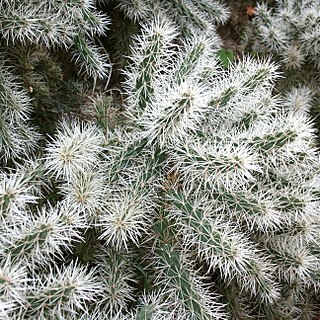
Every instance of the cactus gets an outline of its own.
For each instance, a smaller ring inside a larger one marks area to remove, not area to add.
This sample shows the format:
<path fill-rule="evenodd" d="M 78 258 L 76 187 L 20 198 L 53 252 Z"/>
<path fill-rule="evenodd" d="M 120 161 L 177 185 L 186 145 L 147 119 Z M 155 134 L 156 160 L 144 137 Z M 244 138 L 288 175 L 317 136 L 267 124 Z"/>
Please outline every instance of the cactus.
<path fill-rule="evenodd" d="M 202 0 L 198 1 L 192 0 L 181 1 L 171 0 L 165 2 L 156 0 L 149 1 L 141 0 L 119 0 L 118 6 L 125 14 L 130 19 L 134 21 L 144 21 L 155 15 L 164 15 L 172 21 L 180 30 L 184 34 L 197 31 L 208 31 L 214 29 L 216 23 L 225 23 L 229 15 L 229 10 L 224 4 L 219 1 L 211 0 Z"/>
<path fill-rule="evenodd" d="M 320 51 L 320 44 L 319 37 L 320 33 L 318 23 L 320 6 L 318 1 L 293 0 L 283 1 L 275 1 L 275 5 L 271 6 L 265 3 L 261 2 L 257 4 L 254 18 L 247 32 L 247 49 L 253 50 L 261 54 L 268 54 L 272 53 L 273 57 L 280 63 L 283 73 L 283 78 L 278 86 L 278 90 L 284 93 L 297 90 L 301 91 L 304 96 L 309 90 L 314 101 L 313 102 L 310 109 L 313 116 L 318 119 L 319 113 L 319 107 L 320 95 L 318 82 L 320 71 L 319 57 Z"/>
<path fill-rule="evenodd" d="M 40 44 L 48 48 L 72 48 L 73 58 L 79 67 L 78 70 L 80 74 L 84 69 L 87 75 L 99 78 L 103 78 L 107 76 L 109 71 L 108 57 L 95 45 L 88 40 L 96 35 L 101 35 L 105 33 L 109 20 L 105 15 L 95 10 L 92 1 L 70 1 L 50 0 L 45 2 L 39 1 L 34 1 L 30 3 L 24 0 L 11 1 L 5 0 L 0 1 L 1 21 L 0 29 L 3 39 L 8 43 L 15 45 L 20 43 L 25 44 Z M 38 19 L 33 19 L 35 15 Z"/>
<path fill-rule="evenodd" d="M 1 140 L 3 166 L 0 177 L 0 319 L 120 319 L 267 319 L 312 319 L 317 313 L 319 281 L 319 160 L 315 140 L 315 131 L 308 113 L 310 102 L 308 91 L 303 97 L 297 89 L 282 97 L 273 95 L 276 81 L 280 76 L 276 65 L 269 59 L 254 60 L 248 57 L 225 68 L 220 65 L 216 54 L 220 44 L 219 38 L 206 32 L 181 33 L 181 28 L 194 28 L 190 21 L 177 27 L 170 17 L 157 16 L 141 24 L 141 34 L 134 37 L 129 64 L 124 71 L 120 90 L 124 100 L 120 110 L 116 107 L 112 90 L 93 95 L 82 110 L 62 115 L 55 125 L 54 133 L 38 135 L 32 125 L 32 103 L 22 85 L 17 85 L 12 69 L 1 69 L 2 100 L 0 117 L 21 144 Z M 58 34 L 55 41 L 69 45 L 74 32 L 83 32 L 88 37 L 101 33 L 106 21 L 95 9 L 91 1 L 64 2 L 58 14 L 64 15 L 66 6 L 73 12 L 65 26 L 68 34 Z M 17 24 L 15 31 L 1 25 L 1 32 L 10 41 L 39 41 L 50 47 L 57 44 L 45 33 L 19 33 L 25 26 Z M 24 16 L 30 22 L 32 4 L 19 8 L 20 2 L 1 1 L 4 16 Z M 43 13 L 55 12 L 57 1 L 50 1 L 39 8 L 40 18 L 36 23 L 42 24 Z M 191 11 L 197 4 L 202 11 L 211 1 L 181 1 Z M 142 1 L 122 1 L 120 6 L 129 15 L 129 5 L 139 5 Z M 30 134 L 32 139 L 23 140 L 19 125 Z M 98 84 L 99 74 L 95 74 L 92 81 Z M 92 70 L 85 67 L 86 75 L 93 75 Z M 88 25 L 87 17 L 96 19 Z M 132 14 L 131 19 L 141 18 Z"/>
<path fill-rule="evenodd" d="M 319 31 L 317 20 L 319 17 L 319 3 L 316 1 L 302 1 L 291 0 L 287 1 L 276 1 L 277 7 L 273 10 L 263 3 L 257 5 L 256 12 L 256 16 L 253 21 L 259 41 L 265 46 L 267 50 L 271 51 L 278 56 L 287 68 L 301 68 L 306 63 L 313 63 L 314 67 L 319 68 L 319 62 L 317 58 L 320 52 Z"/>

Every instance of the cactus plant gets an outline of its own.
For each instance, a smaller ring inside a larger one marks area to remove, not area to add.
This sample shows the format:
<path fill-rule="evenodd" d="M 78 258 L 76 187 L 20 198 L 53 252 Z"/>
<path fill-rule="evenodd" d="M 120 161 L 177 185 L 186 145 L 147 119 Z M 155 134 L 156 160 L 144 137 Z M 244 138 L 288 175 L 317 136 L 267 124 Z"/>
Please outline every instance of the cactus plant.
<path fill-rule="evenodd" d="M 228 19 L 229 11 L 225 5 L 219 1 L 211 0 L 202 0 L 198 1 L 190 0 L 182 1 L 170 0 L 165 2 L 156 0 L 147 1 L 145 0 L 118 0 L 118 6 L 125 14 L 128 18 L 134 21 L 140 21 L 147 20 L 155 14 L 158 15 L 164 15 L 172 21 L 183 34 L 191 33 L 189 32 L 214 30 L 217 23 L 224 23 Z"/>
<path fill-rule="evenodd" d="M 112 91 L 104 92 L 87 104 L 87 110 L 62 116 L 50 137 L 33 135 L 32 147 L 22 142 L 19 152 L 5 141 L 1 146 L 7 150 L 2 160 L 6 165 L 1 171 L 0 190 L 0 319 L 187 319 L 312 319 L 317 311 L 319 280 L 319 156 L 316 149 L 314 128 L 307 113 L 309 100 L 299 100 L 297 91 L 283 97 L 272 95 L 279 74 L 276 65 L 268 59 L 255 60 L 247 57 L 225 69 L 216 59 L 220 41 L 204 31 L 179 37 L 180 30 L 168 18 L 157 16 L 150 21 L 142 23 L 140 35 L 134 38 L 129 64 L 125 71 L 121 91 L 124 100 L 122 109 L 100 115 L 103 107 L 114 108 L 109 99 Z M 15 83 L 15 77 L 0 70 L 3 87 L 1 116 L 14 116 L 12 132 L 20 139 L 17 123 L 28 129 L 32 108 L 26 91 Z M 9 103 L 14 97 L 25 97 L 17 106 Z"/>
<path fill-rule="evenodd" d="M 105 15 L 95 10 L 92 1 L 66 1 L 52 0 L 44 2 L 38 1 L 28 2 L 24 0 L 11 1 L 3 0 L 0 2 L 1 14 L 1 24 L 0 28 L 2 37 L 7 43 L 11 43 L 15 45 L 20 43 L 27 44 L 27 43 L 40 44 L 48 48 L 54 48 L 58 47 L 67 48 L 72 48 L 73 58 L 79 67 L 78 70 L 80 73 L 84 70 L 88 74 L 94 77 L 102 78 L 107 76 L 109 67 L 108 58 L 105 54 L 99 52 L 99 48 L 89 41 L 93 36 L 104 34 L 109 21 Z"/>
<path fill-rule="evenodd" d="M 276 1 L 276 8 L 272 10 L 267 4 L 261 3 L 257 5 L 256 11 L 256 15 L 253 22 L 260 43 L 264 45 L 266 49 L 278 55 L 287 68 L 301 68 L 306 63 L 313 63 L 316 68 L 320 66 L 317 58 L 319 54 L 320 47 L 319 38 L 319 30 L 317 22 L 320 7 L 318 1 L 304 1 L 290 0 L 288 1 Z"/>
<path fill-rule="evenodd" d="M 282 92 L 294 90 L 299 90 L 305 93 L 311 90 L 313 101 L 311 112 L 314 117 L 318 119 L 319 113 L 319 107 L 320 95 L 318 83 L 320 73 L 319 56 L 320 51 L 319 32 L 319 23 L 318 25 L 320 5 L 318 1 L 292 0 L 284 1 L 280 0 L 271 5 L 263 2 L 258 3 L 255 10 L 255 16 L 247 31 L 247 48 L 261 54 L 272 54 L 275 60 L 279 62 L 284 73 L 282 81 L 278 84 L 278 90 Z"/>

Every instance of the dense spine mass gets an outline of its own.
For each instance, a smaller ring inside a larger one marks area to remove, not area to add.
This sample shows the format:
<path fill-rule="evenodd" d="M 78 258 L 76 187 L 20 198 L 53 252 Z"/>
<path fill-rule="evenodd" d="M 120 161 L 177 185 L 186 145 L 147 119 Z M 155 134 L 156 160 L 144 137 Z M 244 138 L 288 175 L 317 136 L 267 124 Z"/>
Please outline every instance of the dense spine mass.
<path fill-rule="evenodd" d="M 319 25 L 320 13 L 320 5 L 319 1 L 307 0 L 289 0 L 285 1 L 277 0 L 272 6 L 267 3 L 261 2 L 257 4 L 255 16 L 247 31 L 248 49 L 253 50 L 261 54 L 273 54 L 273 59 L 278 61 L 281 66 L 283 74 L 283 78 L 278 86 L 278 90 L 282 92 L 286 92 L 294 94 L 298 91 L 301 96 L 299 100 L 305 101 L 312 97 L 311 104 L 303 103 L 304 107 L 307 107 L 311 114 L 318 118 L 320 110 L 319 106 L 320 96 L 319 84 L 320 68 L 319 60 L 320 50 L 320 30 Z"/>
<path fill-rule="evenodd" d="M 124 81 L 116 88 L 104 89 L 110 79 L 108 58 L 90 43 L 97 36 L 104 35 L 109 18 L 97 10 L 93 1 L 1 1 L 0 32 L 6 43 L 0 74 L 0 160 L 3 165 L 0 174 L 0 319 L 51 319 L 82 320 L 105 319 L 133 320 L 289 319 L 316 319 L 320 273 L 319 248 L 320 167 L 314 129 L 308 113 L 311 99 L 308 91 L 298 88 L 282 96 L 274 94 L 275 84 L 279 77 L 278 66 L 269 59 L 244 58 L 226 69 L 219 64 L 217 53 L 221 42 L 215 34 L 210 34 L 203 24 L 225 21 L 229 12 L 218 1 L 118 1 L 114 3 L 130 20 L 139 21 L 140 34 L 134 37 L 128 64 L 122 74 Z M 48 50 L 48 57 L 60 46 L 75 59 L 86 76 L 76 81 L 85 84 L 89 76 L 93 76 L 91 91 L 80 110 L 72 109 L 54 118 L 54 129 L 41 135 L 33 124 L 34 107 L 40 101 L 17 82 L 19 68 L 6 67 L 14 59 L 10 54 L 11 46 L 17 44 L 38 51 Z M 156 14 L 166 5 L 166 15 Z M 103 8 L 105 1 L 95 1 Z"/>

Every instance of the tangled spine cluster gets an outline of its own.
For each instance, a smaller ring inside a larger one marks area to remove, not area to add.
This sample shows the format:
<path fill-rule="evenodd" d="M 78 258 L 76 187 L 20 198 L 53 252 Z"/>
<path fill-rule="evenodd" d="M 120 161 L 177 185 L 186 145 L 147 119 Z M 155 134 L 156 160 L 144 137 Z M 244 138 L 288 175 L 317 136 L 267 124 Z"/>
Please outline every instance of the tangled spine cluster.
<path fill-rule="evenodd" d="M 8 166 L 1 170 L 0 189 L 0 317 L 4 319 L 154 319 L 246 319 L 250 318 L 283 319 L 312 319 L 317 311 L 319 280 L 319 158 L 315 145 L 314 129 L 306 112 L 309 99 L 298 101 L 299 95 L 294 92 L 281 98 L 273 96 L 274 83 L 279 76 L 275 65 L 269 60 L 254 60 L 248 57 L 224 71 L 215 58 L 219 42 L 205 34 L 193 34 L 178 40 L 178 31 L 166 18 L 159 17 L 141 26 L 141 35 L 135 38 L 130 65 L 125 72 L 126 81 L 123 85 L 125 96 L 123 123 L 110 127 L 105 131 L 97 124 L 71 114 L 60 121 L 53 136 L 15 155 L 9 148 L 3 160 Z M 14 78 L 9 75 L 1 77 L 5 94 L 0 97 L 4 101 L 17 95 L 12 94 Z M 4 118 L 11 106 L 3 103 L 1 113 Z M 14 120 L 26 126 L 29 118 L 18 118 Z"/>
<path fill-rule="evenodd" d="M 9 0 L 0 0 L 0 31 L 3 38 L 10 44 L 16 45 L 20 43 L 27 44 L 41 44 L 49 48 L 56 48 L 63 47 L 72 50 L 74 59 L 78 66 L 79 73 L 84 72 L 92 77 L 103 78 L 107 77 L 109 70 L 108 56 L 97 46 L 91 40 L 93 37 L 105 34 L 106 29 L 109 22 L 108 18 L 103 14 L 97 11 L 94 6 L 93 1 L 89 0 L 77 0 L 73 1 L 53 0 L 49 0 L 44 2 L 40 0 L 35 1 L 17 0 L 13 1 Z"/>
<path fill-rule="evenodd" d="M 320 5 L 318 1 L 287 0 L 289 1 L 276 1 L 277 5 L 276 10 L 271 10 L 267 5 L 262 3 L 257 6 L 257 14 L 254 20 L 254 24 L 260 41 L 270 51 L 278 55 L 284 64 L 289 68 L 301 68 L 306 63 L 312 63 L 319 69 L 320 39 L 320 30 L 318 22 L 320 15 Z"/>

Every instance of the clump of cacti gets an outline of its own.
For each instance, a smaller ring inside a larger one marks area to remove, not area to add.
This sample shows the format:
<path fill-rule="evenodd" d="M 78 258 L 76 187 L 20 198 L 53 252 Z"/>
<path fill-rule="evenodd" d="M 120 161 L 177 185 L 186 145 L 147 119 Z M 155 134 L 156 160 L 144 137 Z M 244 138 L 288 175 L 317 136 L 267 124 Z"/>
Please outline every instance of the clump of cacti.
<path fill-rule="evenodd" d="M 202 31 L 214 31 L 216 23 L 224 23 L 228 19 L 229 11 L 225 5 L 219 1 L 213 0 L 187 0 L 183 1 L 171 0 L 167 1 L 151 0 L 118 0 L 118 6 L 125 14 L 128 18 L 134 21 L 142 21 L 147 20 L 156 15 L 166 16 L 185 35 L 191 32 Z"/>
<path fill-rule="evenodd" d="M 253 23 L 256 34 L 259 41 L 265 48 L 269 52 L 276 54 L 287 68 L 301 68 L 306 64 L 312 63 L 316 68 L 320 67 L 318 57 L 320 53 L 320 43 L 319 39 L 320 33 L 318 25 L 320 6 L 318 1 L 293 0 L 283 1 L 276 1 L 276 6 L 271 7 L 263 3 L 259 3 L 256 8 L 256 14 Z"/>
<path fill-rule="evenodd" d="M 100 48 L 92 42 L 92 37 L 105 34 L 109 21 L 107 16 L 96 10 L 92 1 L 88 0 L 82 1 L 63 1 L 59 0 L 39 1 L 34 1 L 30 2 L 23 0 L 2 0 L 0 3 L 0 30 L 2 38 L 9 44 L 14 45 L 25 44 L 31 44 L 42 45 L 49 49 L 56 48 L 69 48 L 72 54 L 72 58 L 78 66 L 79 73 L 84 72 L 89 75 L 95 77 L 102 78 L 107 76 L 109 68 L 108 56 Z"/>
<path fill-rule="evenodd" d="M 287 1 L 277 1 L 272 5 L 264 3 L 258 3 L 255 9 L 255 15 L 252 22 L 247 29 L 247 48 L 261 54 L 272 54 L 274 59 L 280 63 L 283 74 L 283 78 L 278 86 L 278 90 L 283 92 L 294 90 L 311 91 L 314 101 L 312 107 L 312 114 L 318 118 L 319 112 L 319 103 L 320 95 L 318 83 L 320 72 L 319 56 L 320 52 L 320 33 L 318 23 L 319 19 L 320 5 L 318 1 L 293 0 Z"/>
<path fill-rule="evenodd" d="M 276 65 L 268 59 L 255 60 L 248 57 L 226 69 L 220 66 L 216 56 L 220 41 L 206 32 L 196 32 L 180 37 L 182 31 L 165 16 L 155 16 L 148 22 L 142 22 L 140 34 L 134 38 L 128 65 L 124 72 L 125 81 L 121 85 L 122 107 L 118 108 L 112 99 L 115 89 L 90 96 L 81 110 L 62 115 L 51 136 L 39 135 L 36 128 L 31 127 L 33 109 L 26 90 L 15 82 L 14 69 L 0 69 L 1 97 L 1 160 L 4 165 L 0 175 L 0 319 L 208 319 L 312 319 L 317 312 L 319 281 L 319 199 L 320 191 L 319 158 L 315 144 L 315 134 L 308 113 L 310 102 L 310 92 L 294 90 L 282 97 L 273 95 L 274 85 L 279 76 Z M 78 6 L 87 6 L 94 13 L 92 2 L 76 1 Z M 2 2 L 5 13 L 9 5 Z M 15 140 L 6 137 L 7 130 Z"/>

